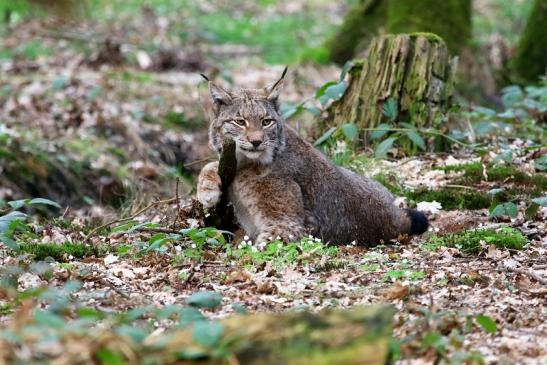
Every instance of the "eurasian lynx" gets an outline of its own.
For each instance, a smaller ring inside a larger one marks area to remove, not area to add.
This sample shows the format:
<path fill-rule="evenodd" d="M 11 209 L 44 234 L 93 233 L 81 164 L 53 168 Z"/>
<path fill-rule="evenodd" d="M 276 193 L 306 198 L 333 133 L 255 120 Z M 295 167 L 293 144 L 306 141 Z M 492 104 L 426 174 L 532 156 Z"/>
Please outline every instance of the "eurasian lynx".
<path fill-rule="evenodd" d="M 394 205 L 392 195 L 381 185 L 367 178 L 335 165 L 287 125 L 278 110 L 278 96 L 286 70 L 280 80 L 270 87 L 262 89 L 243 89 L 228 91 L 209 81 L 209 89 L 214 106 L 209 132 L 210 145 L 219 153 L 225 138 L 232 138 L 236 144 L 237 174 L 228 191 L 228 197 L 232 204 L 239 224 L 255 242 L 264 242 L 280 237 L 286 241 L 310 234 L 335 244 L 348 244 L 355 240 L 358 244 L 372 245 L 395 238 L 400 234 L 420 234 L 428 229 L 428 221 L 424 214 L 413 210 L 404 210 Z M 197 192 L 198 200 L 206 207 L 213 207 L 219 201 L 221 193 L 220 178 L 217 173 L 218 163 L 213 161 L 204 167 L 199 176 Z"/>

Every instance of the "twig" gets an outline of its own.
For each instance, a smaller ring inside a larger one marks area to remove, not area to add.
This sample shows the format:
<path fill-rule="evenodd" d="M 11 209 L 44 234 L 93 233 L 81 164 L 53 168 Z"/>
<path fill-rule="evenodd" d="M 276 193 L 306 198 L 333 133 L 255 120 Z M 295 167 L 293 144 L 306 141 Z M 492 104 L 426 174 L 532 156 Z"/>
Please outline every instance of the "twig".
<path fill-rule="evenodd" d="M 97 232 L 102 229 L 110 226 L 114 224 L 119 223 L 125 222 L 133 219 L 147 210 L 157 205 L 173 202 L 177 198 L 169 198 L 171 199 L 160 200 L 152 203 L 133 214 L 129 217 L 119 219 L 109 222 L 97 227 L 92 230 L 85 236 L 84 241 L 86 241 Z"/>
<path fill-rule="evenodd" d="M 538 264 L 533 266 L 532 265 L 532 269 L 547 269 L 547 264 Z"/>
<path fill-rule="evenodd" d="M 182 165 L 185 167 L 189 167 L 193 165 L 209 161 L 216 159 L 216 156 L 212 155 L 205 158 L 193 161 L 189 163 Z"/>
<path fill-rule="evenodd" d="M 469 190 L 476 190 L 476 188 L 467 186 L 459 185 L 449 184 L 445 184 L 447 185 L 442 185 L 442 186 L 450 188 L 466 189 Z"/>
<path fill-rule="evenodd" d="M 506 270 L 521 274 L 529 277 L 544 285 L 547 285 L 547 278 L 545 278 L 532 271 L 518 268 L 504 267 Z"/>
<path fill-rule="evenodd" d="M 172 229 L 174 229 L 179 217 L 181 208 L 180 206 L 179 191 L 179 184 L 180 180 L 178 176 L 176 179 L 176 183 L 175 192 L 176 196 L 177 210 L 175 216 L 175 218 L 171 226 Z"/>

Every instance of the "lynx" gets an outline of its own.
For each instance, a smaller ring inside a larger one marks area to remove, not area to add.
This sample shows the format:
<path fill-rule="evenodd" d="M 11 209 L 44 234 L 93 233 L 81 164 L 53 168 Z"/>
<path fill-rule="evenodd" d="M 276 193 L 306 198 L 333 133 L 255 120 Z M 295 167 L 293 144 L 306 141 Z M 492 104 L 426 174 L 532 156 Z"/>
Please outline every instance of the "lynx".
<path fill-rule="evenodd" d="M 236 89 L 228 91 L 212 82 L 208 82 L 213 107 L 209 133 L 210 146 L 219 153 L 224 140 L 229 137 L 235 141 L 236 147 L 237 172 L 234 181 L 228 189 L 228 197 L 233 206 L 238 223 L 255 243 L 266 242 L 279 237 L 285 241 L 297 239 L 304 235 L 311 234 L 333 244 L 348 244 L 352 242 L 363 245 L 373 245 L 393 239 L 402 234 L 420 234 L 426 231 L 429 223 L 424 213 L 395 206 L 393 197 L 386 188 L 374 181 L 333 164 L 328 158 L 298 135 L 285 121 L 280 114 L 278 100 L 281 87 L 286 73 L 286 68 L 281 78 L 272 86 L 261 89 Z M 221 180 L 217 172 L 219 162 L 211 162 L 203 168 L 198 178 L 197 199 L 208 209 L 216 205 L 221 195 Z"/>

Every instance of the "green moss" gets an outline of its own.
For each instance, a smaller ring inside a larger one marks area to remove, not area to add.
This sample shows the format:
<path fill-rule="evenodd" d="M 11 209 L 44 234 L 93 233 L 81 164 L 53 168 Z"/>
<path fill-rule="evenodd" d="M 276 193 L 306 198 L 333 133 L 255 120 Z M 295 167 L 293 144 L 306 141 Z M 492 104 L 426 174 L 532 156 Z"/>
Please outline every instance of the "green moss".
<path fill-rule="evenodd" d="M 426 32 L 415 32 L 409 34 L 411 38 L 414 38 L 423 37 L 430 41 L 430 42 L 437 43 L 443 42 L 443 39 L 438 35 L 434 33 Z"/>
<path fill-rule="evenodd" d="M 547 49 L 547 38 L 545 35 L 545 29 L 547 29 L 547 0 L 535 0 L 534 6 L 531 11 L 526 27 L 519 42 L 517 54 L 512 65 L 517 74 L 522 81 L 533 82 L 537 82 L 540 75 L 544 75 L 547 67 L 547 59 L 546 55 Z"/>
<path fill-rule="evenodd" d="M 439 236 L 432 237 L 425 243 L 425 247 L 429 249 L 442 246 L 449 247 L 456 247 L 465 253 L 474 254 L 479 253 L 482 249 L 482 242 L 488 245 L 492 244 L 499 248 L 518 250 L 522 250 L 528 242 L 527 238 L 518 230 L 510 227 L 504 227 L 497 230 L 493 229 L 480 229 L 460 232 L 439 237 Z"/>
<path fill-rule="evenodd" d="M 394 173 L 384 173 L 382 172 L 377 174 L 372 177 L 373 179 L 381 184 L 389 190 L 393 194 L 397 196 L 403 196 L 406 194 L 403 186 L 399 180 L 398 176 Z"/>
<path fill-rule="evenodd" d="M 10 314 L 13 312 L 13 308 L 12 305 L 8 304 L 4 304 L 0 305 L 0 317 L 3 316 L 5 316 Z"/>
<path fill-rule="evenodd" d="M 444 210 L 467 209 L 481 209 L 490 207 L 492 203 L 492 197 L 483 192 L 470 190 L 465 190 L 457 188 L 446 188 L 448 187 L 435 190 L 421 189 L 413 191 L 408 191 L 404 194 L 407 198 L 411 207 L 415 202 L 428 201 L 434 201 L 439 202 Z"/>
<path fill-rule="evenodd" d="M 456 180 L 455 183 L 467 184 L 476 183 L 483 181 L 500 182 L 513 182 L 517 184 L 521 184 L 534 186 L 543 190 L 547 190 L 547 176 L 544 174 L 536 174 L 530 175 L 520 170 L 516 167 L 512 165 L 489 164 L 485 165 L 478 161 L 465 164 L 449 166 L 442 168 L 447 172 L 464 172 L 462 178 Z M 485 173 L 487 177 L 485 180 Z"/>
<path fill-rule="evenodd" d="M 64 262 L 68 260 L 69 256 L 73 256 L 75 258 L 81 258 L 93 256 L 100 256 L 105 254 L 107 250 L 103 247 L 96 248 L 92 246 L 81 243 L 74 243 L 66 242 L 61 244 L 51 243 L 32 243 L 24 242 L 20 244 L 20 253 L 24 253 L 31 254 L 35 260 L 39 261 L 44 259 L 50 257 L 59 262 Z"/>
<path fill-rule="evenodd" d="M 350 9 L 345 17 L 343 22 L 335 36 L 328 41 L 326 46 L 329 50 L 330 59 L 336 63 L 343 64 L 350 59 L 357 53 L 365 49 L 372 38 L 378 34 L 378 29 L 386 22 L 387 10 L 387 2 L 383 0 L 365 0 L 359 2 L 354 8 Z"/>
<path fill-rule="evenodd" d="M 447 0 L 443 1 L 433 0 L 416 0 L 412 1 L 404 0 L 389 0 L 387 14 L 388 14 L 387 31 L 394 34 L 401 33 L 411 33 L 420 32 L 438 35 L 446 42 L 450 51 L 454 53 L 459 53 L 462 48 L 466 46 L 471 38 L 471 0 Z"/>

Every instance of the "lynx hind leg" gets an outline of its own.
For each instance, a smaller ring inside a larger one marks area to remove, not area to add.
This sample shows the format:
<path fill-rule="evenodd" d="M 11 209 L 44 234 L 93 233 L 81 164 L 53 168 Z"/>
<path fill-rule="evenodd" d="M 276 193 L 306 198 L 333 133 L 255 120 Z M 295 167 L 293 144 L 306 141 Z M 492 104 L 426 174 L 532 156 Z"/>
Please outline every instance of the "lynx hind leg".
<path fill-rule="evenodd" d="M 197 200 L 206 208 L 213 208 L 220 200 L 222 192 L 221 189 L 221 180 L 218 174 L 218 162 L 211 162 L 204 166 L 199 175 L 197 187 Z"/>
<path fill-rule="evenodd" d="M 244 215 L 253 222 L 241 222 L 239 215 L 238 218 L 244 227 L 250 225 L 254 234 L 254 242 L 261 243 L 277 239 L 287 242 L 300 238 L 306 233 L 304 222 L 305 214 L 301 190 L 295 182 L 272 177 L 264 177 L 256 180 L 256 174 L 254 179 L 251 177 L 240 183 L 244 176 L 234 182 L 234 187 L 238 194 L 239 201 L 236 205 L 236 215 L 238 204 L 248 213 Z"/>

